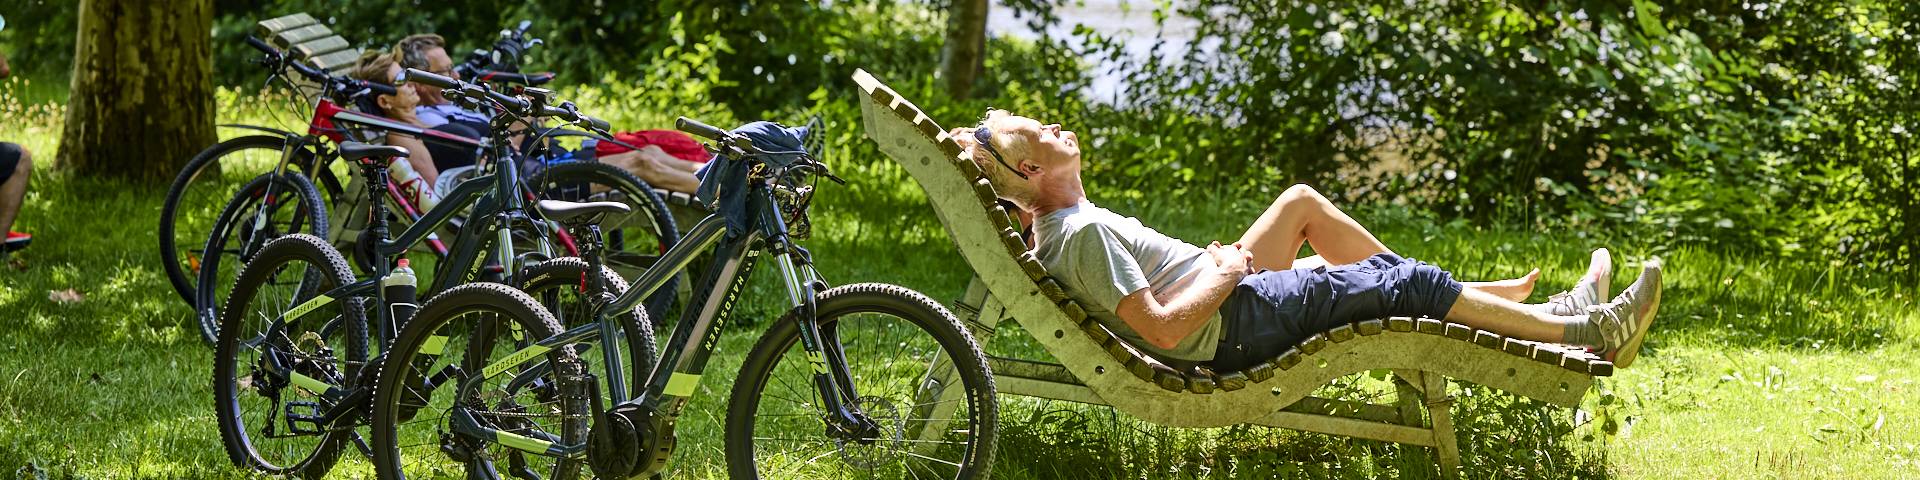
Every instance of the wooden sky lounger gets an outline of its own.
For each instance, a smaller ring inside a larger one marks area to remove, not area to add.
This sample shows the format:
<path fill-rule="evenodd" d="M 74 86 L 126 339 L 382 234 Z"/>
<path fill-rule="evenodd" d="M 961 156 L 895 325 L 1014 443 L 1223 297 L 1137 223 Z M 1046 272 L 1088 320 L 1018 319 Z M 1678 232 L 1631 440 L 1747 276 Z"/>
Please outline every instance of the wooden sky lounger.
<path fill-rule="evenodd" d="M 1219 427 L 1244 423 L 1433 447 L 1444 475 L 1454 475 L 1459 456 L 1449 412 L 1453 399 L 1446 391 L 1449 376 L 1570 408 L 1578 405 L 1596 376 L 1611 376 L 1613 365 L 1579 348 L 1513 339 L 1462 325 L 1429 319 L 1387 318 L 1347 324 L 1314 336 L 1275 358 L 1237 372 L 1182 372 L 1144 355 L 1089 317 L 1062 289 L 1028 250 L 1008 212 L 998 205 L 993 187 L 972 162 L 957 159 L 962 150 L 935 121 L 865 71 L 856 71 L 868 136 L 920 183 L 959 251 L 977 275 L 953 310 L 967 322 L 981 345 L 989 345 L 999 321 L 1015 320 L 1063 364 L 990 357 L 990 364 L 999 392 L 1109 406 L 1148 422 L 1171 427 Z M 1308 395 L 1343 375 L 1390 368 L 1396 378 L 1398 401 L 1390 405 L 1337 401 Z"/>

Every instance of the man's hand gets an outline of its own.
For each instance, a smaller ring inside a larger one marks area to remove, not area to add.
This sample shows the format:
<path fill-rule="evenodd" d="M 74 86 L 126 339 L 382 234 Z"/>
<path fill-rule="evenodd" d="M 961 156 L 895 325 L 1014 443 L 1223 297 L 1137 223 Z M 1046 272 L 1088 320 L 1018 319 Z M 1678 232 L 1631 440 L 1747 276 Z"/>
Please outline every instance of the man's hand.
<path fill-rule="evenodd" d="M 957 127 L 952 129 L 948 132 L 949 136 L 959 145 L 964 149 L 971 148 L 975 143 L 973 136 L 975 129 L 974 127 Z"/>
<path fill-rule="evenodd" d="M 1237 243 L 1223 246 L 1217 241 L 1211 243 L 1207 248 L 1219 267 L 1224 271 L 1237 273 L 1236 278 L 1255 272 L 1251 266 L 1252 254 L 1246 250 L 1242 244 Z"/>

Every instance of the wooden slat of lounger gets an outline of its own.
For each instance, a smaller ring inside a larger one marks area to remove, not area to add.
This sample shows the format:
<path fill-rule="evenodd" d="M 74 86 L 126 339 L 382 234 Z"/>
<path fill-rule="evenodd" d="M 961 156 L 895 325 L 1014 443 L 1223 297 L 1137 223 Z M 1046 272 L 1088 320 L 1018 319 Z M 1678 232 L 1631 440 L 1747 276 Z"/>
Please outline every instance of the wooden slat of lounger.
<path fill-rule="evenodd" d="M 1498 350 L 1502 348 L 1504 341 L 1504 337 L 1487 331 L 1482 330 L 1475 332 L 1474 343 L 1487 348 Z"/>
<path fill-rule="evenodd" d="M 1018 231 L 1012 217 L 1002 207 L 997 206 L 993 207 L 993 213 L 988 215 L 989 220 L 991 221 L 996 229 L 1010 229 Z"/>
<path fill-rule="evenodd" d="M 1229 373 L 1220 374 L 1218 385 L 1220 390 L 1230 392 L 1240 390 L 1248 386 L 1249 380 L 1244 372 L 1240 371 L 1227 372 Z"/>
<path fill-rule="evenodd" d="M 1312 335 L 1300 343 L 1298 347 L 1303 354 L 1310 355 L 1315 354 L 1324 349 L 1328 342 L 1327 336 L 1321 333 L 1317 333 Z"/>
<path fill-rule="evenodd" d="M 1465 325 L 1454 323 L 1445 323 L 1445 336 L 1458 340 L 1468 341 L 1472 341 L 1474 329 Z"/>
<path fill-rule="evenodd" d="M 1416 320 L 1416 326 L 1415 330 L 1421 333 L 1437 335 L 1444 335 L 1445 331 L 1445 324 L 1441 321 L 1429 318 L 1421 318 Z"/>
<path fill-rule="evenodd" d="M 1278 356 L 1271 362 L 1274 366 L 1283 371 L 1290 369 L 1302 362 L 1306 355 L 1297 348 L 1290 348 Z M 1250 378 L 1255 378 L 1257 383 L 1266 380 L 1250 374 Z"/>
<path fill-rule="evenodd" d="M 307 60 L 315 68 L 326 69 L 337 75 L 345 74 L 354 64 L 360 55 L 359 50 L 349 49 L 334 52 Z"/>
<path fill-rule="evenodd" d="M 1197 394 L 1211 394 L 1218 388 L 1219 380 L 1219 376 L 1210 370 L 1202 369 L 1187 374 L 1188 391 Z"/>
<path fill-rule="evenodd" d="M 1509 337 L 1504 340 L 1502 350 L 1507 353 L 1515 356 L 1524 357 L 1530 357 L 1532 348 L 1530 342 Z"/>
<path fill-rule="evenodd" d="M 1409 317 L 1389 317 L 1386 321 L 1387 330 L 1395 332 L 1410 332 L 1414 331 L 1414 320 Z"/>
<path fill-rule="evenodd" d="M 312 58 L 347 49 L 351 47 L 350 43 L 344 38 L 338 35 L 332 35 L 293 46 L 289 49 L 295 58 L 300 59 Z"/>
<path fill-rule="evenodd" d="M 314 24 L 316 20 L 306 13 L 297 13 L 295 14 L 261 21 L 255 26 L 254 37 L 261 39 L 271 39 L 278 33 Z"/>
<path fill-rule="evenodd" d="M 323 25 L 314 24 L 281 32 L 272 37 L 269 41 L 274 47 L 284 50 L 296 45 L 328 36 L 334 34 L 329 28 Z"/>
<path fill-rule="evenodd" d="M 1355 323 L 1356 329 L 1361 336 L 1370 336 L 1377 335 L 1383 332 L 1385 327 L 1385 321 L 1380 319 L 1373 319 Z"/>
<path fill-rule="evenodd" d="M 1052 277 L 1045 278 L 1038 282 L 1040 289 L 1040 293 L 1051 301 L 1057 304 L 1060 302 L 1068 300 L 1066 292 Z"/>
<path fill-rule="evenodd" d="M 1000 230 L 1000 239 L 1004 248 L 1005 248 L 1009 255 L 1017 257 L 1028 251 L 1024 240 L 1015 229 L 1010 226 Z M 1038 277 L 1044 278 L 1045 274 L 1043 269 Z M 1040 278 L 1034 278 L 1036 282 Z"/>
<path fill-rule="evenodd" d="M 1156 363 L 1149 364 L 1153 371 L 1153 381 L 1164 390 L 1172 392 L 1186 392 L 1188 379 L 1185 375 L 1167 365 Z"/>
<path fill-rule="evenodd" d="M 1076 301 L 1070 300 L 1059 302 L 1059 306 L 1069 319 L 1077 324 L 1087 320 L 1088 316 L 1087 312 Z"/>
<path fill-rule="evenodd" d="M 1344 324 L 1335 327 L 1327 332 L 1328 339 L 1336 343 L 1339 343 L 1351 340 L 1356 337 L 1356 329 L 1354 325 L 1350 324 Z"/>
<path fill-rule="evenodd" d="M 975 197 L 980 202 L 983 207 L 998 207 L 998 201 L 997 195 L 989 180 L 982 178 L 973 181 Z"/>
<path fill-rule="evenodd" d="M 1017 260 L 1021 269 L 1028 277 L 1032 281 L 1038 281 L 1047 277 L 1045 269 L 1037 259 L 1030 251 L 1018 254 Z"/>

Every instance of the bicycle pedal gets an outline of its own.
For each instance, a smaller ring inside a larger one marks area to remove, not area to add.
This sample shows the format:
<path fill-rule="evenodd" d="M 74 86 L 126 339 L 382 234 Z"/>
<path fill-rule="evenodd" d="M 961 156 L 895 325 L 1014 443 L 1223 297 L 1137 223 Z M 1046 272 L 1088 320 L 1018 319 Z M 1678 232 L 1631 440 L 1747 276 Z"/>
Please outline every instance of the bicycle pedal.
<path fill-rule="evenodd" d="M 314 435 L 325 433 L 323 422 L 325 418 L 320 405 L 314 402 L 297 401 L 285 403 L 285 416 L 289 430 L 295 434 Z M 298 413 L 297 408 L 306 408 L 308 413 Z M 312 427 L 303 427 L 302 424 L 310 424 Z"/>

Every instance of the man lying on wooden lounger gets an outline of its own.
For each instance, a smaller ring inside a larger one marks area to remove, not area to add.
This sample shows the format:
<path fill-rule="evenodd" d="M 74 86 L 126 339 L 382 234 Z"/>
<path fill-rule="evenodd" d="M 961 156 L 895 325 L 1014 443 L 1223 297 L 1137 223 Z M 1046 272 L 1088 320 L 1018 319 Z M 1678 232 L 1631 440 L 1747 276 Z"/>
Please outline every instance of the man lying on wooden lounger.
<path fill-rule="evenodd" d="M 1393 316 L 1438 318 L 1520 339 L 1573 345 L 1593 349 L 1620 368 L 1631 364 L 1660 302 L 1660 265 L 1650 261 L 1638 279 L 1610 303 L 1605 301 L 1612 267 L 1605 248 L 1594 253 L 1594 264 L 1574 289 L 1543 304 L 1520 304 L 1531 291 L 1531 278 L 1524 278 L 1524 290 L 1511 283 L 1463 284 L 1438 267 L 1396 255 L 1352 219 L 1310 188 L 1300 184 L 1290 188 L 1254 222 L 1242 239 L 1227 246 L 1214 242 L 1204 249 L 1168 236 L 1089 202 L 1082 185 L 1079 138 L 1059 126 L 993 109 L 979 125 L 950 132 L 994 184 L 1001 198 L 1015 203 L 1032 221 L 1038 259 L 1097 320 L 1118 335 L 1160 359 L 1176 365 L 1205 364 L 1217 370 L 1236 370 L 1275 356 L 1313 334 L 1348 322 Z M 1303 243 L 1312 245 L 1317 256 L 1295 259 Z"/>

